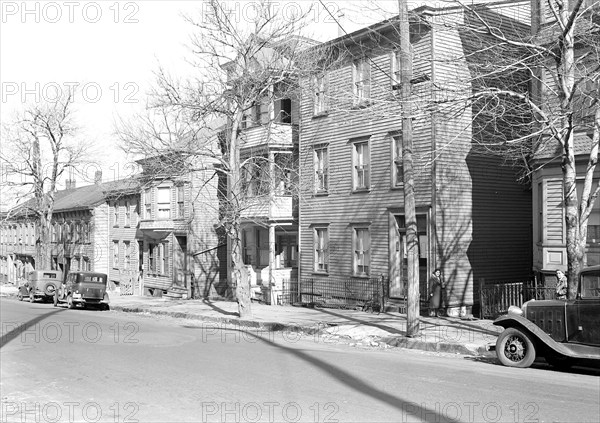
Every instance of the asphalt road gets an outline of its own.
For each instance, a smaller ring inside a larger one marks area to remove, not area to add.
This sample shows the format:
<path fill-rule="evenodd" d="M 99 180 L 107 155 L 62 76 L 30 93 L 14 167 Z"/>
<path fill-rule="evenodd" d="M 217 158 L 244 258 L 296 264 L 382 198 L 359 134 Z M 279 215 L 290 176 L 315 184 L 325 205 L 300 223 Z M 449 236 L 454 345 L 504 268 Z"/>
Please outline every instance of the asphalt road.
<path fill-rule="evenodd" d="M 222 328 L 198 322 L 121 313 L 55 308 L 50 304 L 31 304 L 10 299 L 0 299 L 2 338 L 0 349 L 0 368 L 1 422 L 105 422 L 206 422 L 210 421 L 243 422 L 385 422 L 547 422 L 597 422 L 600 415 L 600 372 L 596 370 L 556 371 L 542 363 L 528 369 L 503 368 L 492 360 L 395 349 L 362 349 L 333 343 L 324 338 L 301 338 L 292 332 L 271 334 Z"/>

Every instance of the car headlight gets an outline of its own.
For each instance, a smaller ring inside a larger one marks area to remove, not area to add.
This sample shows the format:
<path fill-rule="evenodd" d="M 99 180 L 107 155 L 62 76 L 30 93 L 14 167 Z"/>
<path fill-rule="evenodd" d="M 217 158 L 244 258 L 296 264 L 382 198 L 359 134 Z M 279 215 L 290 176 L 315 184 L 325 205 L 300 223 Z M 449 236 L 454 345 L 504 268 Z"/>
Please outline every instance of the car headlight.
<path fill-rule="evenodd" d="M 514 305 L 509 307 L 508 312 L 510 314 L 519 315 L 523 315 L 524 313 L 524 311 L 520 308 Z"/>

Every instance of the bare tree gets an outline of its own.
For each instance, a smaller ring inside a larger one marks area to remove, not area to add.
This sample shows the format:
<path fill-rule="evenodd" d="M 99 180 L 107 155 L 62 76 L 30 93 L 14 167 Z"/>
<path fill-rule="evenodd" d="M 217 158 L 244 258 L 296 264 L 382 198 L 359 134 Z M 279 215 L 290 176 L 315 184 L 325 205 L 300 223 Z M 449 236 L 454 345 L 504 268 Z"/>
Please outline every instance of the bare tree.
<path fill-rule="evenodd" d="M 192 41 L 193 54 L 189 60 L 195 67 L 194 79 L 181 81 L 174 78 L 161 68 L 158 73 L 158 81 L 150 108 L 158 111 L 160 130 L 156 130 L 156 119 L 147 122 L 145 130 L 139 131 L 121 126 L 119 132 L 129 134 L 123 137 L 124 146 L 129 152 L 147 155 L 172 151 L 213 160 L 215 172 L 226 178 L 227 184 L 220 207 L 220 224 L 225 231 L 229 240 L 232 269 L 230 277 L 235 289 L 241 317 L 249 316 L 251 312 L 249 277 L 242 256 L 241 227 L 243 211 L 272 200 L 272 194 L 278 179 L 296 180 L 294 160 L 278 160 L 273 155 L 264 153 L 259 146 L 249 153 L 242 153 L 242 147 L 252 141 L 247 139 L 245 131 L 250 126 L 259 125 L 263 128 L 261 145 L 267 147 L 277 141 L 277 129 L 273 123 L 291 118 L 286 110 L 273 110 L 273 103 L 280 99 L 292 99 L 297 93 L 299 52 L 309 40 L 299 36 L 305 15 L 288 17 L 278 16 L 275 3 L 264 1 L 253 3 L 252 16 L 243 16 L 241 21 L 229 13 L 221 1 L 205 1 L 201 18 L 184 17 L 196 29 Z"/>
<path fill-rule="evenodd" d="M 58 182 L 69 170 L 73 173 L 80 171 L 89 158 L 89 150 L 81 140 L 76 139 L 77 128 L 73 116 L 73 92 L 69 91 L 52 103 L 35 104 L 26 106 L 24 111 L 3 127 L 5 145 L 0 156 L 6 174 L 3 183 L 5 190 L 18 192 L 19 197 L 28 200 L 19 204 L 13 209 L 14 213 L 32 213 L 36 218 L 38 223 L 36 227 L 36 268 L 50 268 L 50 229 L 54 208 L 55 196 Z"/>

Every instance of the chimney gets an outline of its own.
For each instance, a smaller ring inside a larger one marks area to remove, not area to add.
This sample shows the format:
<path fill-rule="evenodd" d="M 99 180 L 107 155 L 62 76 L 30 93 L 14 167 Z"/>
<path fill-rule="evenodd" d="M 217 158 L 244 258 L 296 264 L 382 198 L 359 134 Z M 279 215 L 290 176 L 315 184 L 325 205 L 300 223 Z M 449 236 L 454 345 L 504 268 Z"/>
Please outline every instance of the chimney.
<path fill-rule="evenodd" d="M 65 189 L 68 190 L 73 189 L 76 187 L 76 183 L 75 179 L 67 179 L 65 182 Z"/>
<path fill-rule="evenodd" d="M 97 185 L 101 184 L 102 182 L 102 171 L 100 170 L 96 170 L 98 171 L 95 171 L 94 183 Z"/>

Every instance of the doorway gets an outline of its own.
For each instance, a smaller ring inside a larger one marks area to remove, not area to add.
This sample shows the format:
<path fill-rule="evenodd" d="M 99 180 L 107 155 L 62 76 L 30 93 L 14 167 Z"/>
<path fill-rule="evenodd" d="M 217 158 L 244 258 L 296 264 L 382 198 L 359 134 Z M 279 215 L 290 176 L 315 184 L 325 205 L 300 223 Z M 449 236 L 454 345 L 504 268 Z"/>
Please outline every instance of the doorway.
<path fill-rule="evenodd" d="M 401 214 L 392 214 L 390 221 L 390 241 L 389 245 L 390 251 L 390 271 L 389 292 L 390 298 L 399 299 L 406 299 L 408 284 L 407 269 L 408 265 L 406 239 L 406 223 L 405 216 Z M 428 219 L 426 213 L 417 213 L 417 229 L 419 256 L 419 288 L 421 300 L 427 300 L 428 280 L 429 273 L 428 268 L 429 246 Z"/>

